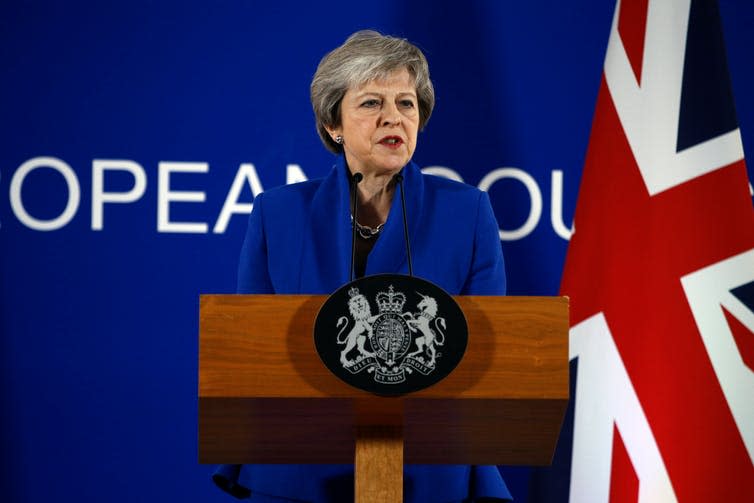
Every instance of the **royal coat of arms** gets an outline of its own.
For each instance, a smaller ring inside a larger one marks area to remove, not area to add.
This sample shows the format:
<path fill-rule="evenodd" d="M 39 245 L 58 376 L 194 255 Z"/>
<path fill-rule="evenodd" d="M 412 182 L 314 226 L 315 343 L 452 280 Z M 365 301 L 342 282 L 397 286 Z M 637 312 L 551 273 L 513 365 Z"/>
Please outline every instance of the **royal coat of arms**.
<path fill-rule="evenodd" d="M 438 315 L 438 305 L 433 297 L 416 292 L 419 299 L 414 313 L 404 310 L 407 296 L 390 285 L 387 291 L 378 292 L 375 300 L 379 310 L 379 314 L 373 315 L 368 300 L 356 287 L 349 289 L 348 309 L 351 317 L 341 316 L 337 323 L 337 343 L 344 346 L 340 354 L 340 360 L 343 367 L 351 373 L 366 371 L 374 374 L 374 381 L 387 384 L 401 383 L 406 380 L 406 375 L 416 371 L 426 376 L 435 369 L 437 359 L 443 355 L 437 349 L 445 344 L 446 320 Z"/>
<path fill-rule="evenodd" d="M 461 362 L 468 340 L 468 328 L 462 311 L 454 299 L 437 285 L 418 277 L 395 274 L 381 274 L 360 278 L 341 287 L 329 297 L 319 310 L 314 328 L 314 341 L 319 356 L 330 371 L 345 382 L 360 389 L 382 395 L 398 395 L 423 389 L 445 378 Z"/>

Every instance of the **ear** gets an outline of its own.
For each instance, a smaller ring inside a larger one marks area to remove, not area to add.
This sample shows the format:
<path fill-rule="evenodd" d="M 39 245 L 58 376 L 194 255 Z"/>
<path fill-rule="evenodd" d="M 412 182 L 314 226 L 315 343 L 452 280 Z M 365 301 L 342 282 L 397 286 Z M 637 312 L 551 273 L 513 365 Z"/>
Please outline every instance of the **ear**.
<path fill-rule="evenodd" d="M 333 141 L 335 141 L 336 136 L 342 135 L 342 127 L 338 126 L 337 127 L 333 127 L 325 126 L 325 128 Z"/>

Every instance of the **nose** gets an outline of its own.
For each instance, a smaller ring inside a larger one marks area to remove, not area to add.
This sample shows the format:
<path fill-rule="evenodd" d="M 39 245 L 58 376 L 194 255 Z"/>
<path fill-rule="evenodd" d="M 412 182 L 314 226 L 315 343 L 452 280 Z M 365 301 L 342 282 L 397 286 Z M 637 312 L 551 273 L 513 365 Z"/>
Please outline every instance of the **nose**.
<path fill-rule="evenodd" d="M 401 122 L 401 117 L 400 113 L 396 104 L 389 101 L 387 101 L 383 108 L 383 111 L 381 119 L 381 126 L 390 126 L 399 125 Z"/>

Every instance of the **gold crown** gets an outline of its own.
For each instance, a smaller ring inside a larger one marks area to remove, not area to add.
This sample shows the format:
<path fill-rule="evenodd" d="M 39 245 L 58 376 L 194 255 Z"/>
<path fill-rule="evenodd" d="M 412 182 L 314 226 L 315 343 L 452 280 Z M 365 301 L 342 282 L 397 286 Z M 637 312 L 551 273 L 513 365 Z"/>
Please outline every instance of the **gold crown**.
<path fill-rule="evenodd" d="M 406 298 L 404 294 L 400 292 L 395 293 L 393 287 L 391 284 L 388 292 L 379 292 L 376 297 L 376 299 L 380 312 L 386 312 L 401 313 L 406 300 Z"/>

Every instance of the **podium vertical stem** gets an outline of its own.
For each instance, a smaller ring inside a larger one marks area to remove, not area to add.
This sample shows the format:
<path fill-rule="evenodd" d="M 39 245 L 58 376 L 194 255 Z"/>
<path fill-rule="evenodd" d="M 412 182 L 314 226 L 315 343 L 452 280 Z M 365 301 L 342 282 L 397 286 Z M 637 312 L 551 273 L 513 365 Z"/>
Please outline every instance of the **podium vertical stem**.
<path fill-rule="evenodd" d="M 401 426 L 370 426 L 357 426 L 356 435 L 355 460 L 355 503 L 381 502 L 388 503 L 403 503 L 403 432 Z"/>

